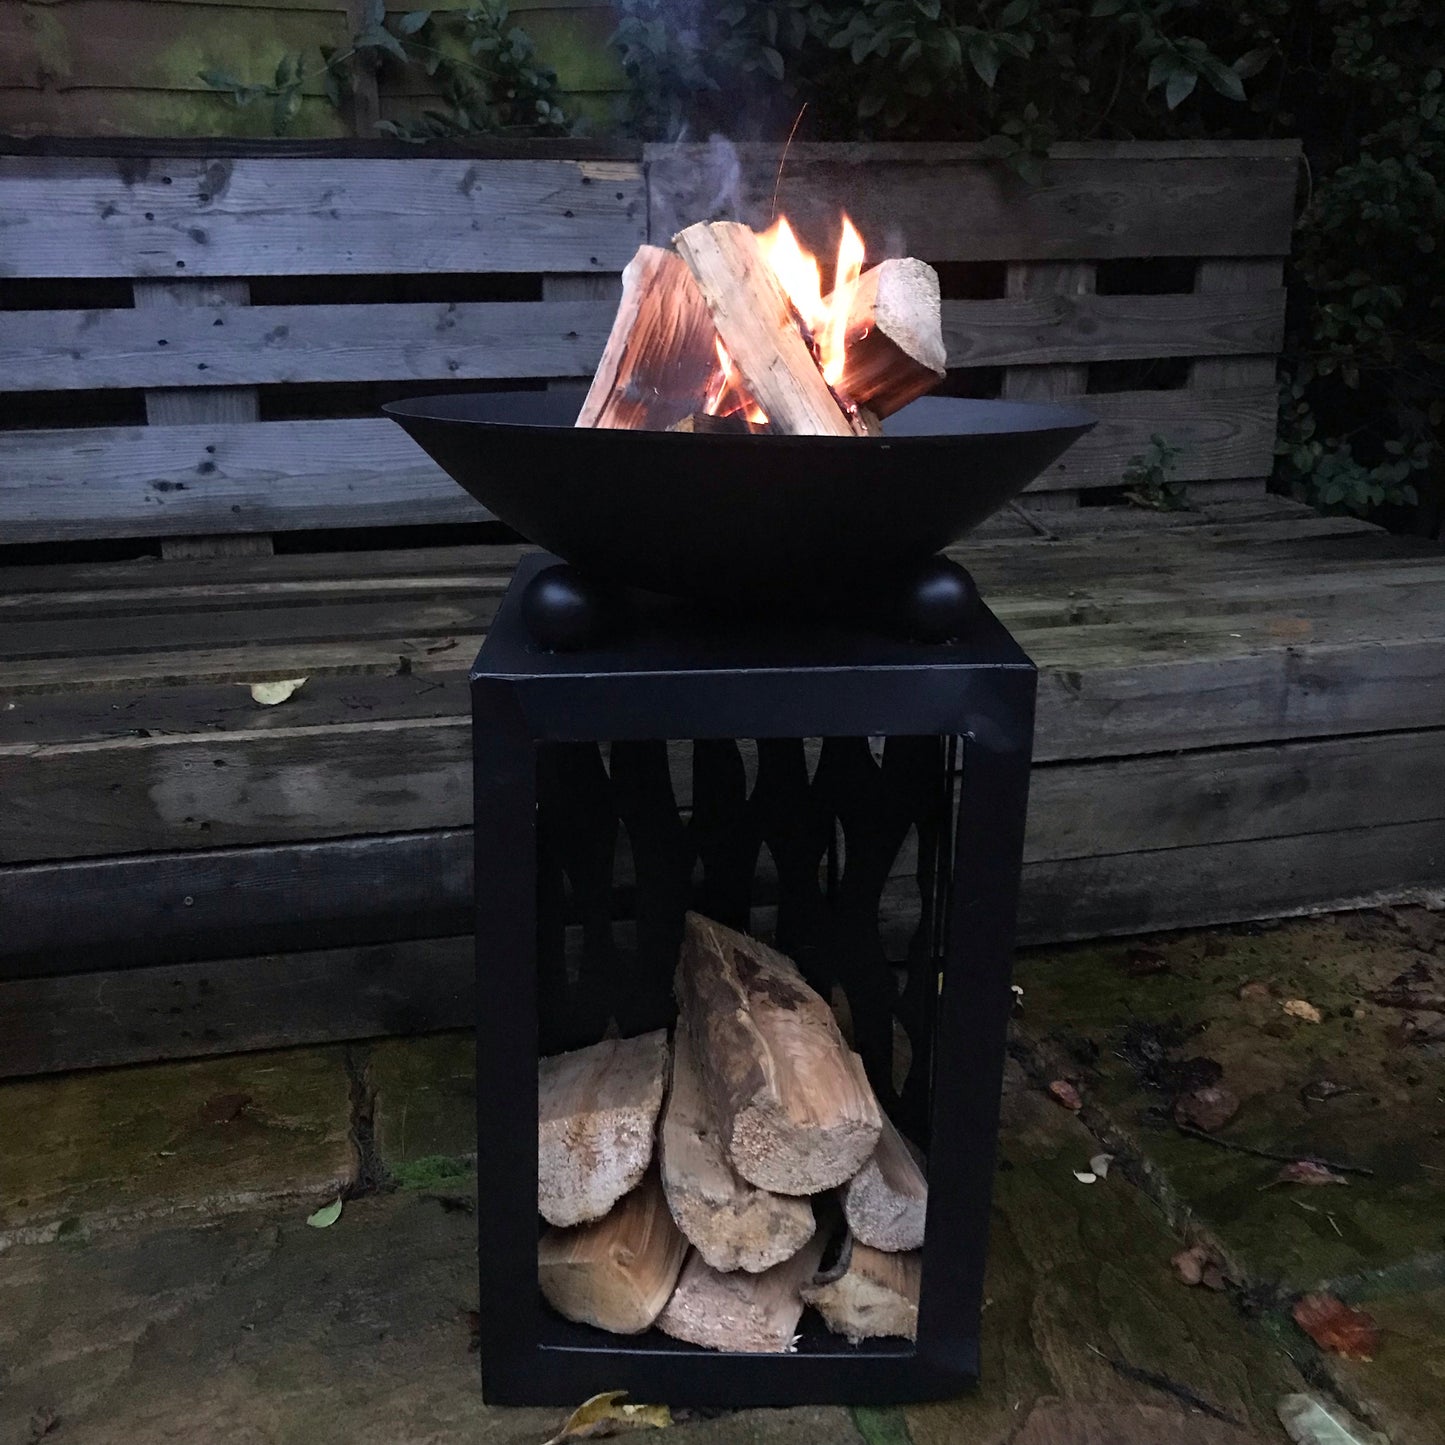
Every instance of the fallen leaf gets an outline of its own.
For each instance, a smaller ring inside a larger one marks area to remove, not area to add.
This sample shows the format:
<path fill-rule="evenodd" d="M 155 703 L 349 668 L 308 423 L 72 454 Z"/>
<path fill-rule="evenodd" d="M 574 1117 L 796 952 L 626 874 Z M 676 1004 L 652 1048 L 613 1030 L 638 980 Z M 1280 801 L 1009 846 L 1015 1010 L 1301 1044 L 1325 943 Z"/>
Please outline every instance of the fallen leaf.
<path fill-rule="evenodd" d="M 1267 1001 L 1271 996 L 1271 989 L 1267 983 L 1255 979 L 1244 983 L 1238 988 L 1236 996 L 1242 1001 Z"/>
<path fill-rule="evenodd" d="M 322 1207 L 306 1218 L 306 1225 L 316 1228 L 326 1228 L 331 1226 L 340 1218 L 343 1207 L 342 1197 L 338 1197 L 332 1204 Z"/>
<path fill-rule="evenodd" d="M 1090 1171 L 1073 1170 L 1074 1176 L 1080 1183 L 1090 1185 L 1096 1182 L 1099 1176 L 1095 1173 Z"/>
<path fill-rule="evenodd" d="M 1319 1024 L 1323 1022 L 1323 1017 L 1319 1009 L 1304 999 L 1289 999 L 1284 1001 L 1281 1006 L 1284 1013 L 1299 1020 L 1314 1024 Z"/>
<path fill-rule="evenodd" d="M 1100 1179 L 1106 1178 L 1113 1159 L 1112 1155 L 1105 1153 L 1100 1153 L 1092 1157 L 1089 1162 L 1089 1169 Z"/>
<path fill-rule="evenodd" d="M 1293 1445 L 1389 1445 L 1386 1437 L 1362 1425 L 1340 1405 L 1303 1393 L 1284 1396 L 1276 1406 L 1277 1413 Z"/>
<path fill-rule="evenodd" d="M 273 706 L 284 702 L 303 686 L 308 678 L 303 677 L 293 679 L 255 683 L 250 686 L 250 692 L 254 701 L 265 706 Z"/>
<path fill-rule="evenodd" d="M 1300 1089 L 1300 1098 L 1307 1103 L 1321 1103 L 1333 1098 L 1356 1092 L 1355 1086 L 1336 1082 L 1328 1079 L 1320 1079 L 1307 1084 Z"/>
<path fill-rule="evenodd" d="M 1211 1260 L 1204 1268 L 1202 1272 L 1201 1283 L 1204 1288 L 1216 1292 L 1222 1291 L 1225 1287 L 1225 1278 L 1219 1265 Z"/>
<path fill-rule="evenodd" d="M 667 1405 L 625 1404 L 627 1391 L 610 1391 L 594 1395 L 575 1410 L 556 1434 L 546 1441 L 544 1445 L 561 1445 L 565 1441 L 606 1437 L 626 1431 L 648 1428 L 664 1428 L 672 1424 L 671 1413 Z"/>
<path fill-rule="evenodd" d="M 1430 964 L 1421 959 L 1395 977 L 1387 987 L 1372 991 L 1369 995 L 1372 1001 L 1383 1006 L 1425 1012 L 1445 1012 L 1445 984 Z"/>
<path fill-rule="evenodd" d="M 1072 1111 L 1078 1111 L 1082 1105 L 1082 1098 L 1076 1086 L 1066 1080 L 1058 1079 L 1049 1083 L 1047 1087 L 1048 1094 L 1059 1104 Z"/>
<path fill-rule="evenodd" d="M 1344 1358 L 1368 1362 L 1373 1359 L 1378 1347 L 1378 1329 L 1372 1317 L 1345 1304 L 1335 1296 L 1325 1293 L 1303 1295 L 1295 1304 L 1292 1313 L 1295 1322 L 1321 1349 Z"/>
<path fill-rule="evenodd" d="M 1240 1101 L 1234 1093 L 1224 1086 L 1217 1085 L 1196 1089 L 1177 1098 L 1172 1111 L 1175 1122 L 1212 1134 L 1229 1122 L 1239 1111 Z"/>
<path fill-rule="evenodd" d="M 1350 1182 L 1346 1177 L 1313 1160 L 1301 1159 L 1284 1165 L 1271 1182 L 1313 1186 L 1335 1184 L 1346 1185 Z"/>
<path fill-rule="evenodd" d="M 1209 1261 L 1208 1251 L 1198 1244 L 1177 1252 L 1171 1259 L 1170 1263 L 1181 1283 L 1193 1287 L 1201 1284 L 1204 1267 Z"/>

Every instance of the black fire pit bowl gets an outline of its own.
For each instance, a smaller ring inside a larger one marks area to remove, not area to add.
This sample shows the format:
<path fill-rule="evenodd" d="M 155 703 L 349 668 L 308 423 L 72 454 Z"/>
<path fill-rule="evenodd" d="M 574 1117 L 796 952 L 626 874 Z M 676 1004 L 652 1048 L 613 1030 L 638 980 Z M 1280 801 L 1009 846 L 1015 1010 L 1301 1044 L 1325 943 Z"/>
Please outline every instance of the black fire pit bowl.
<path fill-rule="evenodd" d="M 753 601 L 815 603 L 848 596 L 919 566 L 1002 507 L 1096 423 L 1080 408 L 925 396 L 885 421 L 881 439 L 681 433 L 575 428 L 584 389 L 560 388 L 545 392 L 449 395 L 393 402 L 384 409 L 470 494 L 514 530 L 602 584 L 630 586 L 737 607 Z"/>

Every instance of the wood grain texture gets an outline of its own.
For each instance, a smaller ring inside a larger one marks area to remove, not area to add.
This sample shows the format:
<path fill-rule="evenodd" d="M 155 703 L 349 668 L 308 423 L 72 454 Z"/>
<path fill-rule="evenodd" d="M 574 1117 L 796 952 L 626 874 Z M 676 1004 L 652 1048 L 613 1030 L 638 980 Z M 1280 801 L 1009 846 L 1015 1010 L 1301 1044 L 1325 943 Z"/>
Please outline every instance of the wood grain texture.
<path fill-rule="evenodd" d="M 626 162 L 409 159 L 403 162 L 305 158 L 126 161 L 0 156 L 0 190 L 9 224 L 0 233 L 0 276 L 249 277 L 276 275 L 540 271 L 619 271 L 645 237 L 640 169 Z"/>
<path fill-rule="evenodd" d="M 690 1030 L 681 1026 L 674 1032 L 671 1083 L 658 1138 L 662 1182 L 674 1220 L 708 1265 L 724 1273 L 739 1269 L 756 1274 L 791 1257 L 807 1244 L 816 1229 L 810 1201 L 770 1193 L 745 1181 L 729 1162 L 707 1098 Z"/>
<path fill-rule="evenodd" d="M 873 1152 L 882 1126 L 881 1113 L 858 1056 L 846 1046 L 827 1003 L 809 987 L 791 961 L 763 944 L 691 911 L 687 916 L 676 980 L 679 1016 L 692 1033 L 712 1116 L 731 1164 L 751 1184 L 780 1193 L 808 1196 L 837 1186 L 851 1178 Z"/>
<path fill-rule="evenodd" d="M 322 382 L 587 376 L 597 366 L 615 309 L 615 296 L 595 298 L 597 288 L 616 293 L 615 276 L 546 277 L 543 302 L 461 302 L 270 306 L 158 318 L 133 310 L 0 312 L 0 357 L 9 390 L 77 390 L 140 385 L 177 388 Z M 942 303 L 948 366 L 1011 366 L 1140 358 L 1274 355 L 1282 336 L 1284 291 L 1146 296 L 1050 296 Z M 576 280 L 583 294 L 565 294 L 561 283 Z"/>
<path fill-rule="evenodd" d="M 654 1132 L 668 1077 L 668 1038 L 663 1029 L 630 1039 L 611 1039 L 538 1061 L 538 1210 L 549 1223 L 563 1229 L 604 1217 L 621 1197 L 638 1186 L 653 1157 Z"/>
<path fill-rule="evenodd" d="M 707 1348 L 748 1352 L 785 1353 L 792 1349 L 803 1308 L 799 1288 L 816 1273 L 827 1238 L 822 1228 L 796 1255 L 760 1274 L 724 1273 L 712 1269 L 695 1250 L 688 1258 L 673 1295 L 656 1322 L 664 1334 Z"/>
<path fill-rule="evenodd" d="M 538 1243 L 538 1285 L 549 1304 L 566 1318 L 618 1334 L 638 1334 L 651 1326 L 671 1295 L 689 1246 L 674 1222 L 654 1170 L 603 1218 L 571 1229 L 549 1229 Z"/>
<path fill-rule="evenodd" d="M 1150 256 L 1282 256 L 1289 252 L 1298 150 L 1291 142 L 1260 147 L 1207 144 L 1193 149 L 1137 143 L 1054 147 L 1043 186 L 1030 186 L 975 146 L 921 145 L 877 146 L 793 145 L 776 198 L 809 248 L 826 254 L 834 248 L 839 207 L 844 204 L 876 256 L 887 238 L 896 238 L 900 249 L 929 261 L 1091 260 Z M 710 218 L 720 192 L 716 166 L 703 146 L 648 146 L 646 153 L 650 239 L 663 242 L 686 224 Z M 765 226 L 771 216 L 780 149 L 775 146 L 742 146 L 738 219 Z"/>
<path fill-rule="evenodd" d="M 1090 262 L 1067 263 L 1011 263 L 1006 270 L 1006 290 L 1009 297 L 1015 299 L 1059 298 L 1058 304 L 1067 309 L 1079 297 L 1086 296 L 1094 290 L 1096 269 Z M 1087 386 L 1088 368 L 1086 363 L 1072 362 L 1006 368 L 1001 392 L 1006 399 L 1049 401 L 1082 394 Z"/>
<path fill-rule="evenodd" d="M 206 303 L 191 314 L 158 316 L 135 310 L 0 312 L 0 364 L 7 366 L 7 390 L 72 390 L 135 386 L 185 388 L 399 380 L 483 380 L 529 377 L 582 377 L 590 374 L 600 355 L 616 304 L 605 300 L 549 300 L 541 302 L 462 302 L 260 306 L 236 312 Z M 615 289 L 615 277 L 584 278 Z"/>
<path fill-rule="evenodd" d="M 843 1193 L 843 1210 L 853 1239 L 874 1250 L 909 1251 L 921 1248 L 924 1242 L 928 1192 L 926 1178 L 911 1145 L 906 1142 L 886 1115 L 878 1146 L 864 1167 L 849 1181 Z"/>
<path fill-rule="evenodd" d="M 891 1337 L 915 1340 L 922 1273 L 922 1251 L 886 1252 L 869 1247 L 849 1235 L 834 1267 L 804 1284 L 800 1292 L 804 1302 L 818 1311 L 831 1331 L 842 1335 L 855 1346 L 866 1339 Z"/>

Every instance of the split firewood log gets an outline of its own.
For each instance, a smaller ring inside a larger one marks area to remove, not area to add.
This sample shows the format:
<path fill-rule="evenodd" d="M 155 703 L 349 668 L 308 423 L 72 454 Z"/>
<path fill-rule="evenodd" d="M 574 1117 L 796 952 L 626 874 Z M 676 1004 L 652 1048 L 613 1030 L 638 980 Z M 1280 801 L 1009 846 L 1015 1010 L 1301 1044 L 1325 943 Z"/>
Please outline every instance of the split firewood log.
<path fill-rule="evenodd" d="M 859 434 L 859 429 L 840 406 L 823 377 L 797 323 L 790 301 L 762 254 L 757 236 L 748 226 L 733 222 L 702 222 L 686 228 L 673 241 L 690 270 L 721 339 L 749 392 L 766 414 L 774 433 L 847 437 Z"/>
<path fill-rule="evenodd" d="M 665 1029 L 630 1039 L 613 1039 L 539 1061 L 538 1209 L 548 1223 L 564 1228 L 603 1217 L 622 1196 L 639 1184 L 652 1158 L 655 1125 L 663 1097 L 668 1066 L 668 1043 Z"/>
<path fill-rule="evenodd" d="M 860 1058 L 846 1046 L 828 1004 L 806 984 L 792 961 L 763 944 L 694 913 L 688 913 L 676 981 L 681 1023 L 691 1032 L 708 1101 L 724 1149 L 734 1169 L 748 1182 L 776 1193 L 807 1196 L 844 1184 L 872 1155 L 882 1131 L 882 1116 Z"/>
<path fill-rule="evenodd" d="M 789 1259 L 757 1275 L 739 1271 L 724 1273 L 711 1268 L 696 1250 L 690 1254 L 672 1295 L 656 1321 L 657 1327 L 668 1336 L 709 1348 L 728 1351 L 784 1353 L 793 1348 L 803 1307 L 799 1289 L 816 1274 L 823 1252 L 827 1231 L 820 1229 L 802 1249 Z"/>
<path fill-rule="evenodd" d="M 686 433 L 732 435 L 743 435 L 765 433 L 771 429 L 766 423 L 750 424 L 742 412 L 733 412 L 723 415 L 712 415 L 698 412 L 691 414 L 668 426 L 667 431 Z"/>
<path fill-rule="evenodd" d="M 638 1187 L 619 1201 L 603 1219 L 569 1229 L 548 1229 L 538 1244 L 538 1281 L 544 1297 L 563 1317 L 620 1334 L 639 1333 L 652 1325 L 673 1291 L 689 1246 L 670 1215 L 656 1170 L 650 1170 Z"/>
<path fill-rule="evenodd" d="M 885 1116 L 879 1142 L 872 1156 L 846 1186 L 843 1199 L 844 1213 L 853 1236 L 863 1244 L 882 1251 L 907 1251 L 920 1248 L 924 1240 L 927 1194 L 927 1181 L 912 1148 Z"/>
<path fill-rule="evenodd" d="M 899 1337 L 915 1341 L 922 1268 L 922 1251 L 900 1253 L 875 1250 L 854 1240 L 847 1236 L 834 1267 L 800 1287 L 801 1299 L 819 1311 L 829 1329 L 856 1344 L 868 1338 Z"/>
<path fill-rule="evenodd" d="M 940 288 L 936 270 L 916 258 L 888 259 L 862 273 L 850 297 L 844 372 L 835 390 L 849 403 L 867 407 L 880 418 L 886 417 L 936 386 L 946 373 L 946 350 L 942 334 Z"/>
<path fill-rule="evenodd" d="M 604 352 L 575 425 L 582 427 L 664 430 L 694 412 L 717 365 L 714 325 L 686 263 L 673 251 L 655 246 L 642 246 L 622 273 L 623 293 Z"/>
<path fill-rule="evenodd" d="M 752 1185 L 736 1172 L 727 1159 L 706 1095 L 689 1028 L 680 1025 L 674 1034 L 671 1085 L 658 1137 L 662 1182 L 674 1219 L 708 1265 L 721 1272 L 740 1270 L 757 1274 L 795 1255 L 812 1237 L 816 1228 L 812 1206 L 807 1199 L 775 1194 Z"/>

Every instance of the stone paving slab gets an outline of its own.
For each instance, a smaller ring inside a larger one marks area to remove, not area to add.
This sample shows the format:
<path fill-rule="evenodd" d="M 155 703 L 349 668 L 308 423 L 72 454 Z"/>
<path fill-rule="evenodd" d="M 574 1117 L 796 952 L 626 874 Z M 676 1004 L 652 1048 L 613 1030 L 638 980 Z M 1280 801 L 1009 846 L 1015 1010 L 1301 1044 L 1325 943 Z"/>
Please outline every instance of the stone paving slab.
<path fill-rule="evenodd" d="M 425 1160 L 474 1159 L 476 1151 L 475 1046 L 471 1031 L 417 1038 L 377 1041 L 368 1051 L 365 1074 L 373 1096 L 373 1125 L 376 1150 L 386 1170 L 394 1175 Z"/>
<path fill-rule="evenodd" d="M 1220 1247 L 1239 1276 L 1248 1283 L 1299 1292 L 1439 1251 L 1445 1243 L 1445 1041 L 1427 1042 L 1439 1014 L 1384 1005 L 1373 998 L 1409 969 L 1445 972 L 1433 916 L 1414 909 L 1400 921 L 1378 912 L 1059 949 L 1024 956 L 1015 972 L 1025 995 L 1015 1034 L 1035 1051 L 1035 1070 L 1060 1073 L 1078 1083 L 1088 1106 L 1145 1158 L 1167 1192 Z M 1240 1112 L 1207 1140 L 1177 1130 L 1169 1114 L 1177 1086 L 1199 1071 L 1199 1059 L 1220 1066 L 1222 1084 L 1241 1100 Z M 1249 1151 L 1290 1158 L 1313 1157 L 1370 1172 L 1348 1175 L 1349 1184 L 1315 1187 L 1275 1184 L 1282 1162 Z M 1285 1011 L 1291 999 L 1313 1005 L 1322 1017 L 1316 1024 Z"/>
<path fill-rule="evenodd" d="M 0 1086 L 0 1140 L 5 1141 L 0 1180 L 0 1250 L 9 1243 L 107 1227 L 132 1219 L 176 1212 L 247 1208 L 274 1197 L 333 1197 L 350 1184 L 356 1168 L 350 1136 L 350 1088 L 344 1049 L 324 1048 L 254 1054 L 6 1082 Z"/>

